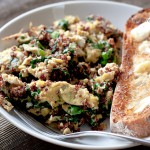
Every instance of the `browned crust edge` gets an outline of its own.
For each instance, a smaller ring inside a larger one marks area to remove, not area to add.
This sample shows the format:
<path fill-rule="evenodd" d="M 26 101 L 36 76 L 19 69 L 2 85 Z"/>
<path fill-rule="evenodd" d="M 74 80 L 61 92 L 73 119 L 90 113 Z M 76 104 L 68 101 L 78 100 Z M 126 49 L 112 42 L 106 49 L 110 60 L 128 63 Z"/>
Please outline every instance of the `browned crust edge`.
<path fill-rule="evenodd" d="M 129 34 L 128 34 L 132 29 L 145 21 L 150 17 L 150 8 L 146 9 L 144 9 L 135 14 L 130 17 L 126 24 L 126 31 L 124 35 L 123 52 L 122 60 L 123 58 L 121 69 L 122 69 L 122 73 L 116 87 L 114 95 L 112 107 L 110 117 L 110 128 L 112 132 L 124 134 L 132 136 L 141 137 L 145 137 L 150 136 L 150 107 L 146 107 L 141 113 L 134 114 L 127 116 L 124 111 L 126 104 L 129 100 L 131 96 L 130 97 L 129 91 L 132 90 L 129 86 L 130 78 L 132 78 L 132 73 L 131 76 L 129 72 L 132 65 L 131 57 L 137 52 L 133 51 L 136 47 L 130 39 Z"/>

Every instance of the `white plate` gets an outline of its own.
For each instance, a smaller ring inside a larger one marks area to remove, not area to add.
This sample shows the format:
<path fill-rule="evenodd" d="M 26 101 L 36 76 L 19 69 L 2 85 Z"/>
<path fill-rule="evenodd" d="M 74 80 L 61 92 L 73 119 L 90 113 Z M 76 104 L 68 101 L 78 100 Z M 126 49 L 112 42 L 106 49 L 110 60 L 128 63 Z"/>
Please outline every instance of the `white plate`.
<path fill-rule="evenodd" d="M 43 24 L 48 25 L 50 25 L 53 21 L 61 18 L 65 16 L 66 15 L 73 15 L 78 16 L 82 19 L 91 14 L 100 15 L 106 18 L 111 21 L 114 25 L 123 31 L 125 23 L 130 16 L 142 8 L 125 4 L 107 1 L 77 1 L 75 2 L 63 2 L 50 5 L 48 5 L 38 8 L 21 15 L 9 22 L 0 29 L 0 50 L 2 50 L 15 43 L 13 42 L 15 41 L 2 41 L 1 39 L 6 36 L 17 32 L 22 28 L 27 29 L 29 24 L 29 22 L 31 22 L 35 25 Z M 98 138 L 94 137 L 90 138 L 80 138 L 72 140 L 68 140 L 62 141 L 49 138 L 41 134 L 34 131 L 29 127 L 16 115 L 12 112 L 8 113 L 2 108 L 0 106 L 0 113 L 9 121 L 14 125 L 19 128 L 25 132 L 42 140 L 55 144 L 67 147 L 79 149 L 119 149 L 135 146 L 137 144 L 124 140 L 118 140 L 110 138 Z M 81 130 L 88 130 L 88 127 L 84 126 Z M 108 127 L 108 131 L 109 133 L 109 129 Z"/>

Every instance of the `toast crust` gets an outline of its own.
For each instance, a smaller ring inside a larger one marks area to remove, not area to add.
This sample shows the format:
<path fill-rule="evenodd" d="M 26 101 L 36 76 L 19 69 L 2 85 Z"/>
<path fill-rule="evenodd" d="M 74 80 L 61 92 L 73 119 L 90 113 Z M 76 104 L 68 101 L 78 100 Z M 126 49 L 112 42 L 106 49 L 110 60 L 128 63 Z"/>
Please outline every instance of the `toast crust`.
<path fill-rule="evenodd" d="M 147 90 L 147 88 L 150 84 L 150 78 L 147 79 L 149 79 L 146 84 L 145 86 L 136 86 L 132 82 L 136 80 L 136 76 L 134 73 L 134 67 L 135 63 L 134 59 L 137 60 L 143 59 L 150 60 L 150 53 L 149 55 L 141 54 L 138 53 L 138 49 L 139 43 L 134 41 L 131 37 L 131 30 L 147 20 L 150 16 L 150 7 L 149 9 L 145 9 L 130 17 L 126 24 L 126 30 L 124 36 L 122 60 L 121 70 L 122 72 L 119 78 L 116 89 L 115 90 L 111 112 L 110 119 L 110 127 L 112 132 L 124 134 L 132 136 L 141 137 L 145 137 L 150 136 L 150 105 L 148 105 L 141 111 L 137 113 L 136 113 L 131 109 L 127 109 L 128 105 L 134 101 L 135 99 L 139 100 L 142 98 L 150 96 L 150 90 Z M 148 41 L 150 38 L 149 36 Z"/>

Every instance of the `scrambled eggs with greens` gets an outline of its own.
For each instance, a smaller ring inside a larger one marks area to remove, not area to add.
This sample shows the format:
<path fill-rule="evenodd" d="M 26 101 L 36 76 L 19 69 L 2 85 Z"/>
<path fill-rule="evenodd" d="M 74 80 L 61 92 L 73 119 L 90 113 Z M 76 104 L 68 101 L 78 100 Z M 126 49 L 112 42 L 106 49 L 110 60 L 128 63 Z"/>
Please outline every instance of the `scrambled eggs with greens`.
<path fill-rule="evenodd" d="M 80 130 L 80 126 L 86 123 L 90 125 L 92 129 L 98 130 L 102 130 L 106 127 L 102 122 L 109 116 L 113 94 L 119 72 L 119 59 L 118 55 L 121 45 L 122 33 L 117 29 L 108 21 L 102 17 L 92 16 L 87 17 L 86 20 L 82 21 L 77 17 L 73 16 L 66 16 L 64 19 L 56 21 L 49 27 L 42 25 L 37 26 L 29 25 L 29 29 L 25 32 L 21 31 L 13 35 L 4 38 L 3 40 L 8 40 L 15 39 L 18 44 L 0 52 L 0 103 L 7 111 L 11 110 L 14 106 L 26 110 L 41 121 L 41 122 L 57 128 L 64 134 Z"/>

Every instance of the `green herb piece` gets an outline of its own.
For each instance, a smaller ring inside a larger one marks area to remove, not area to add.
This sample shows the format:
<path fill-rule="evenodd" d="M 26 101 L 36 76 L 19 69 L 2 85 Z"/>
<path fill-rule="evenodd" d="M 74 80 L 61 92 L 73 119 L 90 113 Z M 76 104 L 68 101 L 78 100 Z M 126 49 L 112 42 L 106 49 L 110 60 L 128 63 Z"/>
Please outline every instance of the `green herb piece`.
<path fill-rule="evenodd" d="M 91 119 L 90 121 L 90 125 L 93 127 L 97 125 L 97 124 L 94 119 Z"/>
<path fill-rule="evenodd" d="M 26 91 L 27 98 L 23 99 L 20 100 L 24 101 L 27 100 L 28 102 L 32 102 L 30 101 L 34 98 L 31 96 L 31 90 L 29 86 L 27 85 L 25 89 Z"/>
<path fill-rule="evenodd" d="M 59 37 L 60 33 L 57 31 L 55 31 L 51 33 L 52 38 L 55 39 Z"/>
<path fill-rule="evenodd" d="M 33 102 L 34 107 L 38 106 L 38 100 L 32 99 L 32 104 Z"/>
<path fill-rule="evenodd" d="M 43 61 L 47 64 L 48 64 L 49 59 L 53 58 L 51 57 L 53 56 L 50 56 L 46 57 L 47 58 Z"/>
<path fill-rule="evenodd" d="M 69 49 L 75 49 L 76 47 L 76 43 L 72 42 L 74 43 L 70 43 L 69 45 Z"/>
<path fill-rule="evenodd" d="M 102 52 L 102 59 L 100 63 L 101 63 L 103 67 L 105 65 L 109 62 L 108 61 L 112 56 L 114 50 L 112 49 L 114 48 L 108 48 L 110 49 L 106 52 Z"/>
<path fill-rule="evenodd" d="M 38 47 L 43 50 L 46 48 L 39 42 L 41 41 L 37 41 Z"/>
<path fill-rule="evenodd" d="M 102 52 L 102 60 L 100 62 L 101 65 L 103 66 L 107 64 L 109 59 L 111 58 L 114 51 L 114 49 L 113 48 L 109 48 L 107 52 Z"/>
<path fill-rule="evenodd" d="M 66 48 L 65 50 L 64 48 L 63 54 L 68 53 L 66 52 L 71 52 L 73 55 L 74 51 L 73 49 Z"/>
<path fill-rule="evenodd" d="M 48 58 L 44 57 L 41 56 L 41 58 L 36 58 L 30 61 L 30 64 L 32 68 L 35 68 L 37 63 L 42 62 L 46 61 L 44 60 Z"/>
<path fill-rule="evenodd" d="M 87 37 L 86 43 L 93 43 L 92 39 L 88 38 Z"/>
<path fill-rule="evenodd" d="M 30 87 L 27 85 L 25 89 L 27 93 L 28 91 L 30 94 L 31 90 Z"/>
<path fill-rule="evenodd" d="M 31 92 L 31 96 L 34 97 L 39 94 L 36 92 Z"/>
<path fill-rule="evenodd" d="M 50 55 L 45 58 L 47 59 L 51 59 L 53 57 Z"/>
<path fill-rule="evenodd" d="M 34 58 L 33 60 L 30 61 L 31 67 L 31 68 L 35 68 L 36 66 L 35 67 L 36 62 Z"/>
<path fill-rule="evenodd" d="M 71 115 L 78 115 L 84 112 L 84 110 L 77 106 L 70 106 L 68 110 L 68 113 Z"/>
<path fill-rule="evenodd" d="M 54 70 L 62 70 L 59 68 L 52 68 L 52 72 Z"/>
<path fill-rule="evenodd" d="M 100 84 L 99 83 L 95 83 L 93 87 L 94 87 L 94 90 L 98 88 L 96 87 L 100 87 Z"/>
<path fill-rule="evenodd" d="M 78 122 L 78 118 L 76 117 L 72 117 L 68 119 L 68 121 L 76 123 Z"/>
<path fill-rule="evenodd" d="M 39 105 L 44 107 L 45 108 L 51 108 L 50 104 L 46 101 L 39 104 Z"/>
<path fill-rule="evenodd" d="M 62 72 L 66 75 L 70 76 L 69 72 L 66 70 L 62 70 Z"/>
<path fill-rule="evenodd" d="M 106 60 L 101 60 L 100 64 L 103 66 L 104 66 L 109 62 Z"/>
<path fill-rule="evenodd" d="M 34 59 L 30 61 L 31 67 L 33 68 L 37 67 L 35 65 L 38 61 L 38 59 Z"/>
<path fill-rule="evenodd" d="M 102 52 L 102 57 L 104 60 L 108 60 L 110 56 L 108 52 Z"/>
<path fill-rule="evenodd" d="M 94 43 L 92 46 L 95 48 L 97 48 L 103 50 L 106 48 L 110 48 L 110 44 L 106 41 L 100 40 L 102 41 L 98 41 L 98 43 Z"/>
<path fill-rule="evenodd" d="M 37 41 L 37 44 L 39 48 L 37 52 L 37 55 L 39 55 L 43 57 L 45 56 L 45 50 L 44 52 L 45 47 L 39 42 L 41 41 Z"/>
<path fill-rule="evenodd" d="M 68 31 L 68 25 L 69 25 L 67 20 L 63 19 L 59 22 L 58 27 L 59 25 L 62 29 L 66 31 L 67 29 Z"/>
<path fill-rule="evenodd" d="M 73 54 L 74 52 L 73 48 L 72 50 L 68 50 Z"/>
<path fill-rule="evenodd" d="M 52 48 L 52 52 L 53 54 L 56 50 L 58 41 L 55 41 L 53 46 Z"/>
<path fill-rule="evenodd" d="M 94 91 L 95 90 L 99 88 L 105 90 L 107 89 L 107 82 L 103 82 L 103 84 L 101 86 L 99 83 L 95 83 L 93 86 Z"/>
<path fill-rule="evenodd" d="M 65 48 L 63 52 L 63 54 L 68 53 L 66 52 L 71 52 L 72 55 L 74 52 L 75 47 L 76 49 L 76 43 L 71 43 L 70 42 L 69 47 Z"/>
<path fill-rule="evenodd" d="M 41 91 L 40 89 L 37 89 L 37 90 L 38 95 Z"/>
<path fill-rule="evenodd" d="M 38 95 L 39 95 L 41 91 L 39 90 L 41 89 L 37 89 L 37 91 L 33 91 L 33 93 L 31 90 L 31 95 L 33 98 Z"/>
<path fill-rule="evenodd" d="M 45 51 L 41 49 L 38 49 L 37 53 L 38 51 L 38 55 L 42 56 L 43 58 L 45 55 Z"/>
<path fill-rule="evenodd" d="M 19 76 L 19 78 L 22 78 L 22 73 L 20 71 Z"/>
<path fill-rule="evenodd" d="M 40 91 L 39 87 L 36 91 L 31 91 L 30 87 L 27 85 L 26 88 L 26 92 L 27 98 L 23 100 L 22 98 L 23 102 L 24 100 L 28 100 L 27 101 L 32 103 L 34 107 L 39 108 L 38 104 L 39 106 L 38 100 L 34 99 L 35 96 L 39 95 L 41 91 Z"/>
<path fill-rule="evenodd" d="M 102 52 L 102 57 L 105 61 L 106 60 L 110 59 L 114 50 L 112 49 L 114 48 L 110 48 L 107 52 Z"/>
<path fill-rule="evenodd" d="M 66 47 L 63 51 L 63 54 L 67 53 L 69 50 L 68 46 L 67 49 Z"/>
<path fill-rule="evenodd" d="M 33 106 L 36 108 L 51 108 L 50 104 L 46 101 L 41 103 L 37 103 Z"/>
<path fill-rule="evenodd" d="M 77 123 L 79 120 L 77 116 L 64 116 L 63 120 L 67 122 L 72 122 Z"/>

